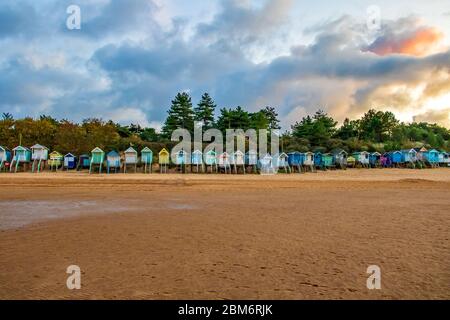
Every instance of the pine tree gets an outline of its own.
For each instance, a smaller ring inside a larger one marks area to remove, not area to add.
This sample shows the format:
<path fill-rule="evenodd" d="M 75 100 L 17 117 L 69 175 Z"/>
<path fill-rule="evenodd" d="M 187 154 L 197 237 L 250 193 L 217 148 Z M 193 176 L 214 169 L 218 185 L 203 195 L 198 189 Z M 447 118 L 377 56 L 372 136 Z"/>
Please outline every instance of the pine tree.
<path fill-rule="evenodd" d="M 195 120 L 198 121 L 203 122 L 203 126 L 204 130 L 208 130 L 214 126 L 214 116 L 216 105 L 213 100 L 208 93 L 204 93 L 197 107 L 196 106 L 194 110 L 195 116 Z"/>
<path fill-rule="evenodd" d="M 173 101 L 163 128 L 162 130 L 165 137 L 170 138 L 173 131 L 179 128 L 187 129 L 191 132 L 193 132 L 194 124 L 194 114 L 192 106 L 191 98 L 189 94 L 185 92 L 181 93 L 178 93 Z"/>

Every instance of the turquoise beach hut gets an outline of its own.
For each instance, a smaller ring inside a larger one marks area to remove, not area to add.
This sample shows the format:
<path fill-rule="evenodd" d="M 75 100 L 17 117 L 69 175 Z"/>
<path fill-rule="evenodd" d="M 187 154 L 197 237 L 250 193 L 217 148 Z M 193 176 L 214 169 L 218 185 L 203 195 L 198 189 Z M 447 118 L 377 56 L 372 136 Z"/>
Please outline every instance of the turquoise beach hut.
<path fill-rule="evenodd" d="M 17 172 L 19 167 L 22 165 L 25 172 L 27 169 L 28 165 L 31 161 L 31 153 L 30 149 L 27 148 L 22 146 L 18 146 L 12 150 L 13 152 L 10 168 L 10 172 L 15 171 L 13 172 Z"/>
<path fill-rule="evenodd" d="M 144 171 L 144 173 L 147 173 L 147 171 L 152 172 L 153 155 L 153 151 L 150 148 L 146 147 L 145 148 L 141 150 L 141 161 L 143 165 Z"/>
<path fill-rule="evenodd" d="M 424 161 L 432 167 L 436 167 L 439 163 L 439 153 L 437 150 L 433 149 L 425 152 L 424 153 Z"/>
<path fill-rule="evenodd" d="M 90 167 L 90 156 L 86 154 L 82 154 L 84 155 L 80 155 L 78 163 L 78 170 L 87 169 L 91 168 Z"/>
<path fill-rule="evenodd" d="M 92 173 L 93 168 L 96 166 L 100 167 L 99 168 L 99 173 L 102 173 L 102 168 L 105 156 L 105 154 L 103 150 L 98 147 L 95 147 L 91 152 L 91 157 L 90 162 L 89 173 Z"/>
<path fill-rule="evenodd" d="M 211 173 L 213 173 L 215 168 L 215 172 L 218 172 L 218 164 L 216 152 L 214 150 L 210 150 L 205 153 L 205 158 L 206 172 L 208 172 L 208 167 L 212 168 L 211 169 Z"/>

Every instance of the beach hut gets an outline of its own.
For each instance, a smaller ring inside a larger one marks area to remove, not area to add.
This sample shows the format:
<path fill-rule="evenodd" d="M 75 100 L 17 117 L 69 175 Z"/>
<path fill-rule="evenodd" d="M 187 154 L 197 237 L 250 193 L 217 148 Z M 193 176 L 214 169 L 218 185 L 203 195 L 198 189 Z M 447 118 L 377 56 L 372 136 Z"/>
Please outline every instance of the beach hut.
<path fill-rule="evenodd" d="M 450 166 L 450 153 L 448 153 L 444 152 L 442 165 L 448 167 Z"/>
<path fill-rule="evenodd" d="M 153 156 L 153 152 L 150 148 L 146 147 L 141 150 L 141 162 L 143 165 L 144 174 L 145 173 L 147 173 L 147 171 L 151 173 L 152 171 Z"/>
<path fill-rule="evenodd" d="M 196 168 L 196 172 L 199 173 L 201 169 L 201 172 L 204 172 L 203 153 L 202 151 L 198 150 L 194 150 L 191 156 L 191 172 L 194 165 Z"/>
<path fill-rule="evenodd" d="M 392 165 L 393 166 L 397 167 L 401 165 L 402 163 L 402 155 L 400 151 L 392 151 L 388 153 L 389 158 Z"/>
<path fill-rule="evenodd" d="M 208 172 L 208 167 L 212 168 L 211 169 L 211 173 L 213 173 L 215 168 L 215 172 L 218 172 L 218 164 L 216 152 L 214 150 L 210 150 L 206 152 L 205 157 L 206 172 Z"/>
<path fill-rule="evenodd" d="M 318 152 L 314 153 L 314 166 L 317 168 L 324 168 L 323 163 L 323 154 L 321 152 Z"/>
<path fill-rule="evenodd" d="M 135 173 L 137 172 L 138 154 L 136 150 L 132 147 L 131 146 L 126 150 L 124 152 L 124 173 L 127 173 L 127 167 L 130 166 L 134 167 L 134 171 Z"/>
<path fill-rule="evenodd" d="M 265 175 L 270 174 L 274 174 L 275 172 L 274 164 L 273 163 L 273 159 L 272 157 L 268 152 L 264 157 L 260 159 L 259 163 L 260 169 L 261 174 Z"/>
<path fill-rule="evenodd" d="M 439 162 L 439 153 L 437 150 L 433 149 L 431 150 L 429 150 L 423 153 L 425 163 L 429 164 L 431 167 L 435 167 L 438 166 Z"/>
<path fill-rule="evenodd" d="M 302 165 L 305 169 L 305 172 L 308 168 L 311 172 L 315 172 L 314 157 L 314 153 L 309 151 L 302 154 Z"/>
<path fill-rule="evenodd" d="M 238 167 L 241 167 L 244 175 L 245 173 L 245 155 L 242 151 L 238 150 L 237 151 L 233 153 L 232 162 L 234 169 L 234 171 L 237 175 L 238 171 Z"/>
<path fill-rule="evenodd" d="M 114 172 L 115 173 L 120 172 L 121 164 L 121 158 L 119 153 L 113 150 L 114 151 L 110 151 L 106 156 L 106 160 L 107 172 L 109 175 L 113 170 Z"/>
<path fill-rule="evenodd" d="M 105 156 L 105 152 L 101 149 L 98 146 L 91 151 L 90 165 L 89 168 L 89 173 L 91 174 L 95 166 L 98 166 L 99 168 L 99 173 L 102 173 L 102 168 Z"/>
<path fill-rule="evenodd" d="M 363 167 L 369 167 L 370 163 L 370 159 L 369 158 L 370 154 L 368 152 L 364 151 L 360 152 L 355 152 L 351 155 L 355 158 L 356 162 L 356 165 L 360 165 Z"/>
<path fill-rule="evenodd" d="M 76 169 L 77 165 L 77 159 L 73 154 L 69 153 L 64 156 L 63 165 L 65 169 L 70 170 Z"/>
<path fill-rule="evenodd" d="M 86 154 L 84 154 L 79 157 L 78 166 L 78 170 L 87 169 L 91 168 L 90 167 L 90 156 Z"/>
<path fill-rule="evenodd" d="M 246 153 L 245 158 L 245 165 L 251 168 L 253 172 L 255 172 L 257 171 L 258 159 L 258 155 L 257 151 L 253 150 L 250 150 Z"/>
<path fill-rule="evenodd" d="M 421 148 L 414 148 L 414 149 L 416 152 L 416 157 L 417 161 L 423 162 L 425 161 L 424 157 L 424 153 L 428 151 L 428 149 L 424 147 L 419 147 Z"/>
<path fill-rule="evenodd" d="M 347 160 L 348 154 L 345 150 L 341 149 L 336 149 L 332 151 L 333 161 L 334 166 L 335 166 L 341 169 L 346 169 L 347 165 Z"/>
<path fill-rule="evenodd" d="M 276 164 L 277 168 L 279 169 L 283 169 L 285 173 L 291 173 L 291 169 L 289 163 L 289 157 L 286 153 L 282 153 L 279 155 L 275 156 Z"/>
<path fill-rule="evenodd" d="M 32 155 L 31 153 L 32 167 L 32 171 L 33 173 L 36 169 L 36 173 L 42 171 L 40 170 L 45 168 L 45 165 L 48 159 L 48 148 L 39 144 L 37 144 L 31 147 L 31 149 Z"/>
<path fill-rule="evenodd" d="M 49 158 L 48 162 L 51 172 L 54 168 L 57 172 L 58 168 L 59 168 L 63 166 L 63 164 L 64 156 L 60 153 L 58 151 L 54 151 L 49 154 Z"/>
<path fill-rule="evenodd" d="M 382 167 L 387 168 L 392 166 L 392 163 L 389 156 L 389 153 L 385 152 L 380 158 L 380 163 Z"/>
<path fill-rule="evenodd" d="M 223 153 L 219 155 L 218 160 L 218 164 L 219 168 L 223 169 L 225 173 L 228 173 L 228 170 L 231 174 L 231 161 L 230 156 L 227 152 L 223 152 Z"/>
<path fill-rule="evenodd" d="M 18 169 L 21 164 L 26 172 L 28 165 L 31 161 L 31 153 L 30 149 L 27 148 L 22 146 L 18 146 L 12 150 L 14 152 L 13 153 L 10 166 L 10 171 L 12 172 L 13 168 L 16 173 Z"/>
<path fill-rule="evenodd" d="M 288 165 L 294 173 L 296 168 L 299 173 L 303 172 L 302 171 L 303 159 L 304 155 L 302 153 L 295 151 L 296 152 L 292 152 L 288 153 Z"/>
<path fill-rule="evenodd" d="M 407 163 L 414 164 L 417 160 L 417 151 L 414 149 L 403 149 L 405 150 L 400 150 L 400 151 L 402 155 L 402 162 L 405 164 L 409 164 Z"/>
<path fill-rule="evenodd" d="M 11 152 L 5 147 L 0 146 L 0 171 L 3 170 L 7 170 L 5 169 L 9 167 L 11 160 Z"/>
<path fill-rule="evenodd" d="M 381 166 L 381 159 L 382 155 L 378 152 L 374 152 L 370 154 L 369 158 L 370 166 L 376 168 Z"/>
<path fill-rule="evenodd" d="M 158 161 L 160 169 L 160 173 L 164 173 L 163 172 L 167 173 L 167 170 L 170 163 L 170 155 L 166 148 L 164 148 L 159 152 L 158 157 Z"/>
<path fill-rule="evenodd" d="M 347 167 L 349 167 L 354 168 L 356 165 L 356 159 L 352 156 L 348 156 L 347 159 Z"/>
<path fill-rule="evenodd" d="M 322 154 L 322 158 L 323 168 L 328 169 L 332 167 L 333 165 L 333 155 L 329 153 L 324 153 L 326 154 Z"/>

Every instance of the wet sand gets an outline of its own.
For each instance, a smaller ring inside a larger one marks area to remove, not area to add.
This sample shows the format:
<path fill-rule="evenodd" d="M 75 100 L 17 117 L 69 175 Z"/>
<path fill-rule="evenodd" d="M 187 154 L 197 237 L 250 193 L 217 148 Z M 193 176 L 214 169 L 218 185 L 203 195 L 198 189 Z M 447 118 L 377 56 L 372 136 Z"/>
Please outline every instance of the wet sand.
<path fill-rule="evenodd" d="M 0 299 L 248 299 L 450 299 L 450 168 L 433 170 L 354 170 L 271 176 L 179 175 L 142 174 L 89 176 L 85 173 L 0 174 Z M 82 290 L 69 291 L 66 286 L 66 268 L 70 265 L 79 265 L 82 271 Z M 382 290 L 368 290 L 366 286 L 368 265 L 380 265 L 382 274 Z"/>

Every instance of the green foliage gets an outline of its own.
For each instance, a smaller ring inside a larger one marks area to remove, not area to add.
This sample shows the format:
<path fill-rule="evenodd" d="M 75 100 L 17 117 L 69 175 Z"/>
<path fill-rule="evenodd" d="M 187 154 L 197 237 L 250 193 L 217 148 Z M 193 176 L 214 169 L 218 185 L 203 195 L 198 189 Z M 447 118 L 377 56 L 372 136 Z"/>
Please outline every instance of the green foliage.
<path fill-rule="evenodd" d="M 172 132 L 177 129 L 181 128 L 189 130 L 191 132 L 193 132 L 194 124 L 194 113 L 191 98 L 189 94 L 185 92 L 181 92 L 183 93 L 178 93 L 172 103 L 171 107 L 168 112 L 168 116 L 165 122 L 163 129 L 163 134 L 166 138 L 170 139 Z"/>
<path fill-rule="evenodd" d="M 213 100 L 208 93 L 204 93 L 200 101 L 197 106 L 198 107 L 194 107 L 195 121 L 203 122 L 203 130 L 207 130 L 214 127 L 214 115 L 216 107 L 216 105 Z"/>

